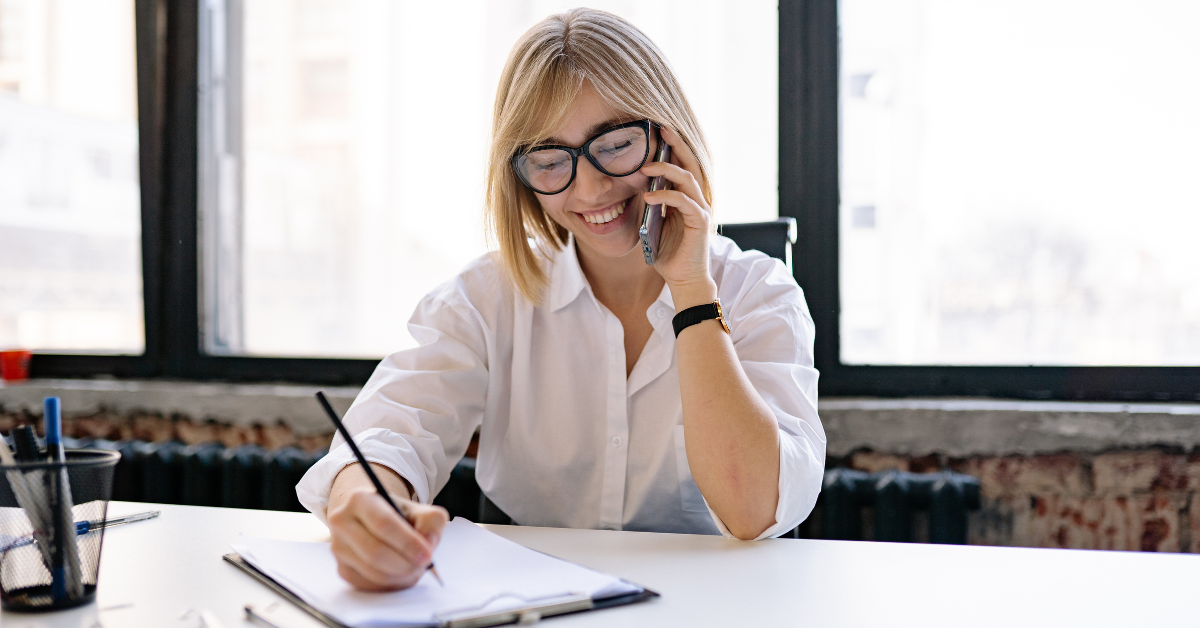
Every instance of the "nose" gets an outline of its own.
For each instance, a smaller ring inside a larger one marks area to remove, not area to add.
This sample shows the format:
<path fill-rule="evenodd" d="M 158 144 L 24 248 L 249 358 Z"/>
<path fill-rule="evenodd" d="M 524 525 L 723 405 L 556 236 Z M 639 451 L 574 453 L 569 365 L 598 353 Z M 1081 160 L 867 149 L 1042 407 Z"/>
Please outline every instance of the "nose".
<path fill-rule="evenodd" d="M 573 194 L 579 200 L 586 203 L 595 202 L 603 198 L 613 185 L 612 178 L 596 169 L 594 165 L 584 157 L 580 157 L 578 161 L 576 176 L 573 186 Z"/>

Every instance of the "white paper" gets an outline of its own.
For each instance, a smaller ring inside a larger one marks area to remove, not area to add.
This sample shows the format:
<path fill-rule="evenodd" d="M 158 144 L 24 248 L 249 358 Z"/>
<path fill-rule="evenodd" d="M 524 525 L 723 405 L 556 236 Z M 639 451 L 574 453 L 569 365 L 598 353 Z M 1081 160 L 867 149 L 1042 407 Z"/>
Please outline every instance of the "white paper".
<path fill-rule="evenodd" d="M 307 603 L 344 624 L 355 627 L 431 625 L 438 614 L 481 610 L 498 611 L 569 594 L 584 594 L 594 598 L 642 591 L 639 587 L 610 576 L 531 550 L 491 533 L 459 517 L 447 525 L 433 559 L 445 584 L 445 589 L 427 572 L 413 588 L 391 593 L 368 593 L 355 590 L 339 576 L 329 544 L 282 541 L 244 536 L 233 548 L 242 558 L 290 590 Z"/>

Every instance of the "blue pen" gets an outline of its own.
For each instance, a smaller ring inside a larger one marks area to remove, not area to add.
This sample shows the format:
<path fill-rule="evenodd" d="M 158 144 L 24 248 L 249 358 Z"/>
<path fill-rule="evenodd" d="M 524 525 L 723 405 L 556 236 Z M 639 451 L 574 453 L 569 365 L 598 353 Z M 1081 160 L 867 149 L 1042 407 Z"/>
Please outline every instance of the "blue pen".
<path fill-rule="evenodd" d="M 60 399 L 56 397 L 46 397 L 44 401 L 44 427 L 48 462 L 65 462 L 65 454 L 62 447 L 62 432 Z"/>
<path fill-rule="evenodd" d="M 75 523 L 76 533 L 80 536 L 103 529 L 149 519 L 160 516 L 160 511 L 148 511 L 100 521 L 80 521 Z M 33 537 L 28 535 L 16 539 L 8 545 L 0 545 L 0 552 L 6 551 L 33 544 L 35 542 Z"/>
<path fill-rule="evenodd" d="M 55 601 L 67 599 L 67 588 L 65 568 L 65 559 L 67 535 L 62 532 L 62 525 L 64 521 L 61 473 L 52 470 L 43 475 L 46 486 L 46 497 L 50 504 L 50 513 L 53 521 L 49 527 L 51 539 L 51 596 Z M 62 447 L 61 407 L 59 397 L 46 397 L 44 401 L 44 429 L 47 453 L 47 461 L 65 463 L 65 453 Z"/>

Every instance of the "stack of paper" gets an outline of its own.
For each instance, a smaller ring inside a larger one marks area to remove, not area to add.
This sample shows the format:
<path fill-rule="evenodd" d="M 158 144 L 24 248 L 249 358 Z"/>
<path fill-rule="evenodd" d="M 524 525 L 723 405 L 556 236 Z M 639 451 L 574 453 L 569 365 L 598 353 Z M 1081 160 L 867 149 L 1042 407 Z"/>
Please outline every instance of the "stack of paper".
<path fill-rule="evenodd" d="M 368 593 L 355 590 L 339 576 L 329 544 L 281 541 L 244 536 L 233 548 L 242 558 L 318 610 L 348 626 L 423 626 L 437 623 L 437 616 L 478 611 L 498 612 L 568 595 L 581 594 L 596 599 L 641 592 L 641 588 L 623 580 L 533 551 L 493 534 L 460 517 L 448 524 L 433 558 L 445 584 L 443 589 L 428 572 L 413 588 L 391 593 Z"/>

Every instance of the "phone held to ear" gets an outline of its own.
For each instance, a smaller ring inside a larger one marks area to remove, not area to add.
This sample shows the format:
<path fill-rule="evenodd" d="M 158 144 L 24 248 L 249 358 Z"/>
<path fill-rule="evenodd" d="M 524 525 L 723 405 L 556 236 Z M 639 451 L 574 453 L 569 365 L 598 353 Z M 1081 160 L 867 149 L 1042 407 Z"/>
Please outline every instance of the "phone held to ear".
<path fill-rule="evenodd" d="M 656 205 L 646 204 L 639 233 L 645 260 L 648 265 L 654 264 L 659 254 L 660 242 L 662 227 L 666 214 L 666 206 L 662 204 Z M 657 131 L 658 145 L 653 162 L 666 162 L 670 160 L 671 147 L 662 140 L 661 130 Z M 655 191 L 671 189 L 671 184 L 664 176 L 653 177 L 648 191 Z"/>

